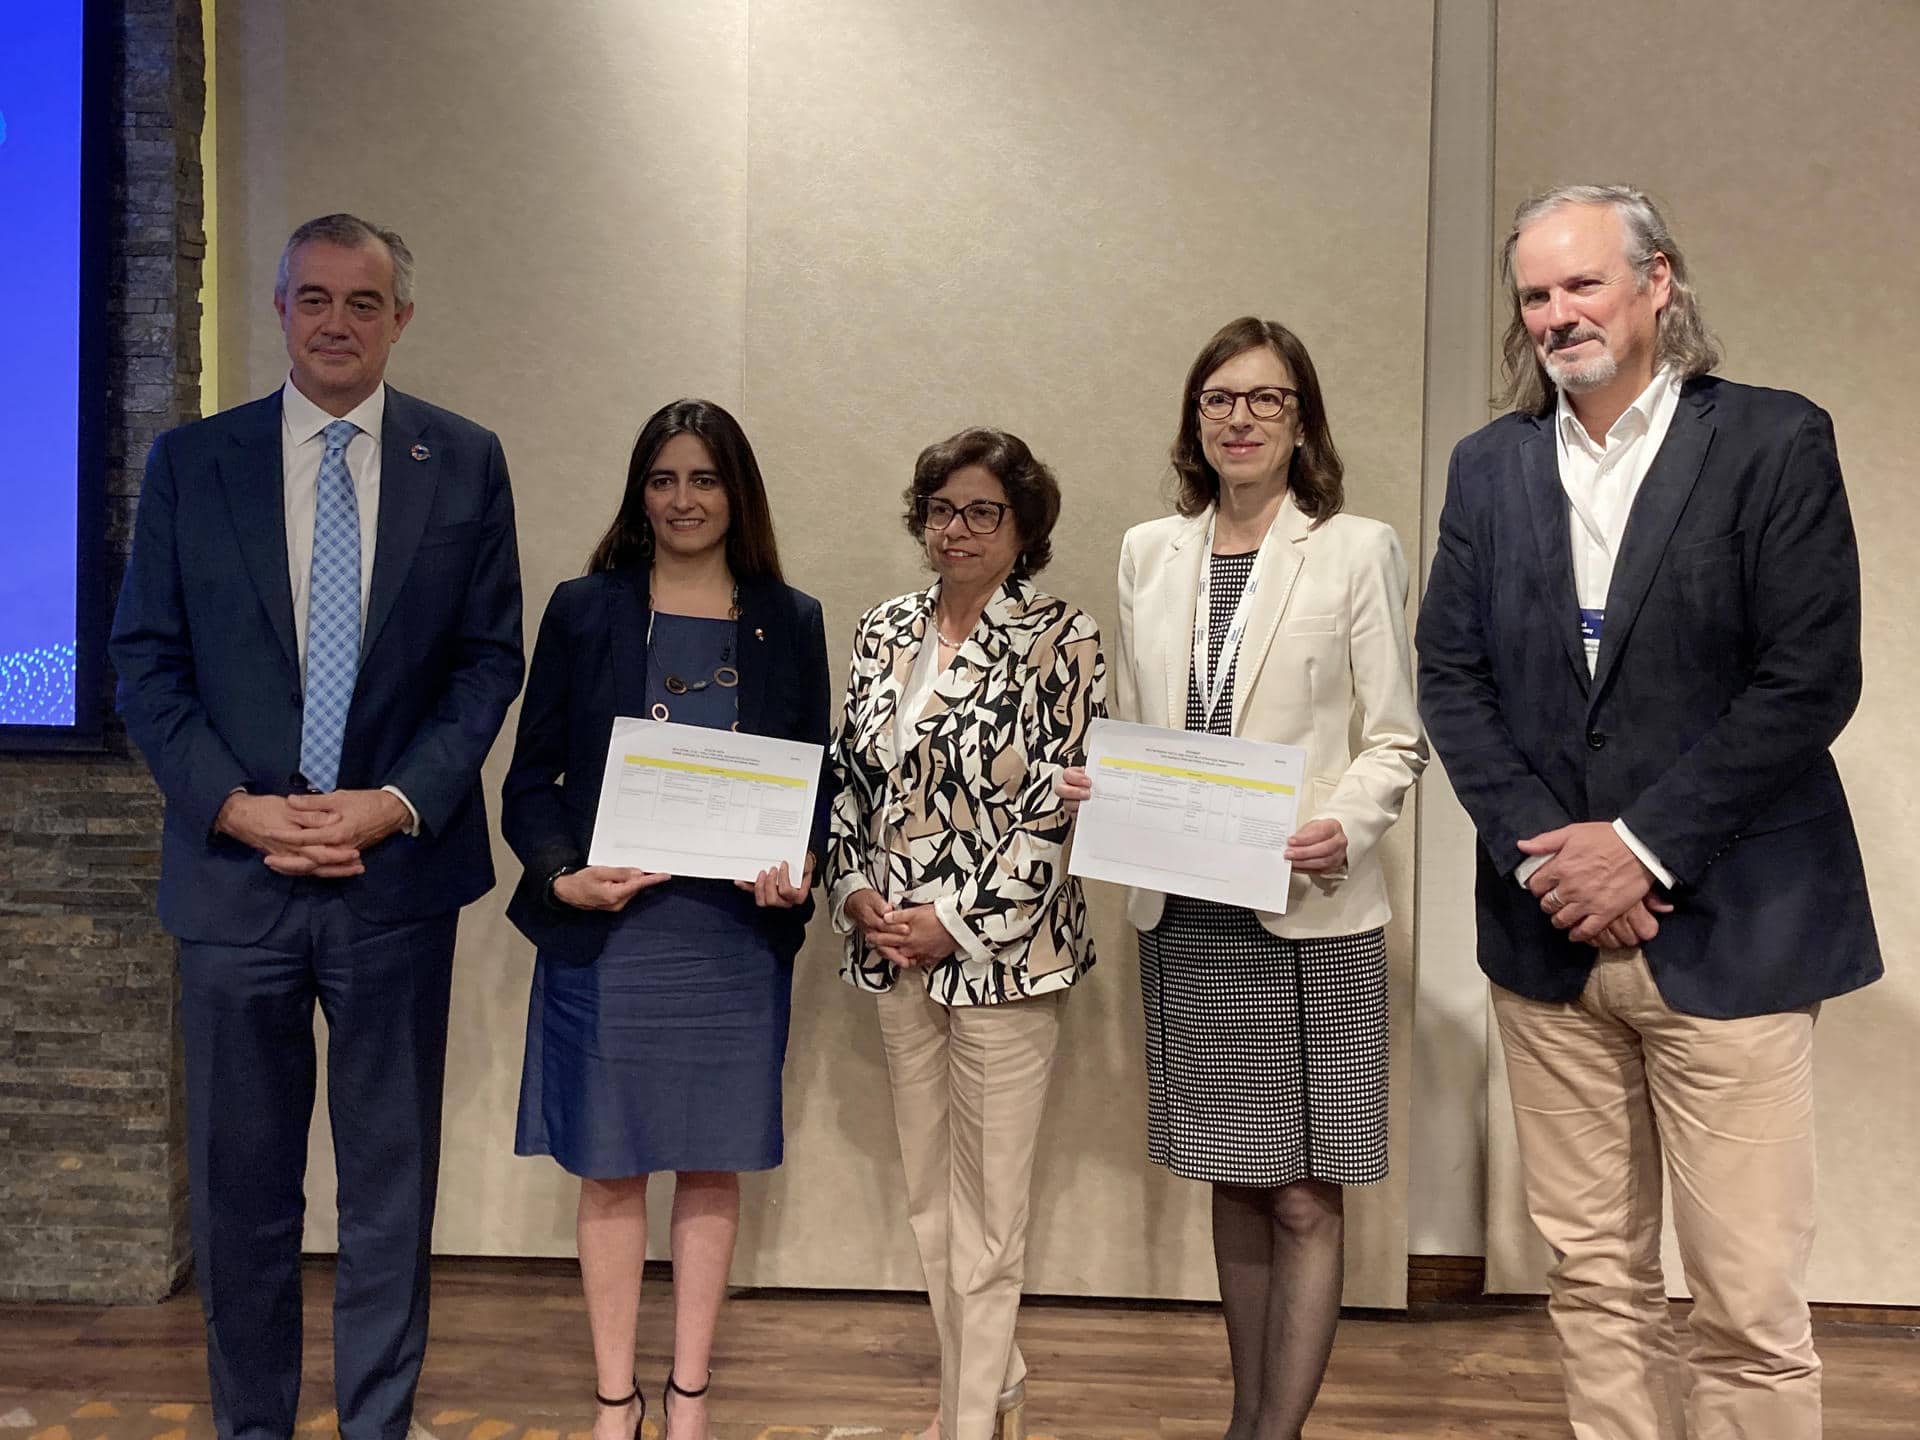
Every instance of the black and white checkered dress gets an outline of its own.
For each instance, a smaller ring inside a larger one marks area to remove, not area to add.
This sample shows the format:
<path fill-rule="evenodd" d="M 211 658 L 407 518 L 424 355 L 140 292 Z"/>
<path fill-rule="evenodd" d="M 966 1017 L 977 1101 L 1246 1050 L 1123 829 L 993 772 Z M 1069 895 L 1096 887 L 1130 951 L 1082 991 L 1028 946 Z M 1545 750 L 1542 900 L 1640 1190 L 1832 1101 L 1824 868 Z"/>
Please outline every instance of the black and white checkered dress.
<path fill-rule="evenodd" d="M 1388 1007 L 1384 932 L 1377 929 L 1350 936 L 1293 941 L 1269 934 L 1249 909 L 1169 895 L 1160 925 L 1139 937 L 1149 1083 L 1148 1146 L 1150 1159 L 1192 1179 L 1260 1186 L 1283 1185 L 1310 1178 L 1344 1185 L 1378 1182 L 1387 1172 Z M 1214 555 L 1210 599 L 1210 670 L 1215 669 L 1231 616 L 1257 557 Z M 1235 678 L 1230 669 L 1212 726 L 1206 725 L 1197 686 L 1190 679 L 1186 727 L 1228 734 Z"/>

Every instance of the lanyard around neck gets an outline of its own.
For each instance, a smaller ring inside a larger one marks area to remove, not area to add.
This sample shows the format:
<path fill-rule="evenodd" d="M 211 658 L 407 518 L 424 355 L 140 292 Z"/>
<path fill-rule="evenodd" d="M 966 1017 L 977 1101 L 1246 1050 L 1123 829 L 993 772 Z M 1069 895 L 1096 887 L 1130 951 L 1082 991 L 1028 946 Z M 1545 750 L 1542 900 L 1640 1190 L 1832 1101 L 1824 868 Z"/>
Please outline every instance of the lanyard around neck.
<path fill-rule="evenodd" d="M 1210 683 L 1208 654 L 1211 625 L 1211 575 L 1217 511 L 1209 519 L 1203 553 L 1203 561 L 1195 610 L 1192 661 L 1195 683 L 1202 702 L 1201 726 L 1209 729 L 1234 666 L 1250 616 L 1253 599 L 1257 592 L 1273 529 L 1272 525 L 1263 539 L 1253 566 L 1234 609 Z"/>

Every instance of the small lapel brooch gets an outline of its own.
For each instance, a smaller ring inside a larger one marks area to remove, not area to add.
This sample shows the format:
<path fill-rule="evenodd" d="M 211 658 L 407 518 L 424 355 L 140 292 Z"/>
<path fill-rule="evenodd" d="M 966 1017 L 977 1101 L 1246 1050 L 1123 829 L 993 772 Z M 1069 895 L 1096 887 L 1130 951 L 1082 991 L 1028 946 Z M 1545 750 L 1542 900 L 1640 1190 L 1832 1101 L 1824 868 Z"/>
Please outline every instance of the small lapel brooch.
<path fill-rule="evenodd" d="M 425 444 L 417 443 L 411 447 L 409 454 L 414 461 L 427 461 L 431 456 L 431 451 Z"/>

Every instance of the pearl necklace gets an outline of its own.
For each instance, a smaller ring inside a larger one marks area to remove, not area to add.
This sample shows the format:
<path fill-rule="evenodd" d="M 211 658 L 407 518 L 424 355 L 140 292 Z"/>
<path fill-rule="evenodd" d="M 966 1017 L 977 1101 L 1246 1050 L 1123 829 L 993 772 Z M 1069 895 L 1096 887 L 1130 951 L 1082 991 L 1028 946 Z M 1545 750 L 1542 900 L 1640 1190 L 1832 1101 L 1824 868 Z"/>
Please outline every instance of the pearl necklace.
<path fill-rule="evenodd" d="M 930 617 L 937 636 L 940 643 L 947 648 L 956 649 L 964 645 L 969 637 L 970 631 L 957 639 L 948 636 L 941 627 L 939 610 L 935 609 L 931 612 Z"/>

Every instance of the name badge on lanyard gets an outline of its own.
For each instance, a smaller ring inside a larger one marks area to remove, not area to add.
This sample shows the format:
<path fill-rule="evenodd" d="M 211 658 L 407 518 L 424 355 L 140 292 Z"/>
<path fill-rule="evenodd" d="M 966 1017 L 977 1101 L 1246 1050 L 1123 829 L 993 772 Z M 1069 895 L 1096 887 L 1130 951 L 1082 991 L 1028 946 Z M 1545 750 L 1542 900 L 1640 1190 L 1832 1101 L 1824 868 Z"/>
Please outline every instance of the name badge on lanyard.
<path fill-rule="evenodd" d="M 1597 659 L 1605 623 L 1605 612 L 1603 608 L 1580 607 L 1578 611 L 1583 644 L 1590 675 L 1597 669 Z"/>
<path fill-rule="evenodd" d="M 1250 618 L 1252 603 L 1260 583 L 1272 533 L 1272 525 L 1262 541 L 1254 565 L 1236 604 L 1219 655 L 1217 672 L 1211 676 L 1208 656 L 1211 625 L 1211 575 L 1217 508 L 1208 524 L 1199 586 L 1196 602 L 1191 663 L 1196 687 L 1202 703 L 1201 728 L 1210 729 L 1230 676 Z"/>

